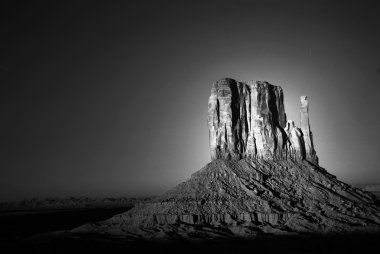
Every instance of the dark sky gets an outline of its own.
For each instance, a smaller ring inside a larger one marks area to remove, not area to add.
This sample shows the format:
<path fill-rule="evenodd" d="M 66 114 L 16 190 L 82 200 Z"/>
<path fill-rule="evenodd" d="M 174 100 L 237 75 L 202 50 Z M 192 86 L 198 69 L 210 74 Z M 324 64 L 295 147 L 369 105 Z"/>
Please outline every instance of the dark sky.
<path fill-rule="evenodd" d="M 379 158 L 380 126 L 380 8 L 369 2 L 362 1 L 334 3 L 330 1 L 140 1 L 74 1 L 30 1 L 13 5 L 1 2 L 0 80 L 1 84 L 0 101 L 1 124 L 0 129 L 0 201 L 36 197 L 67 196 L 135 196 L 159 194 L 181 182 L 210 161 L 206 120 L 207 104 L 212 82 L 223 77 L 231 77 L 241 81 L 252 80 L 264 80 L 283 87 L 285 94 L 285 108 L 289 118 L 299 122 L 299 96 L 307 94 L 310 102 L 310 120 L 321 165 L 340 179 L 351 183 L 364 182 L 380 182 Z"/>

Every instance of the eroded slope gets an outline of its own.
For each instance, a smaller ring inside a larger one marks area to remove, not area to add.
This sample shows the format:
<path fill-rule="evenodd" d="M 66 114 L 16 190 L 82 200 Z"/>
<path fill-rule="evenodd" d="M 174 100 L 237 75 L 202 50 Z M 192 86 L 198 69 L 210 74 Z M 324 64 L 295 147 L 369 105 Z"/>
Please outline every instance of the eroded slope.
<path fill-rule="evenodd" d="M 307 162 L 251 160 L 245 159 L 238 161 L 217 159 L 211 162 L 197 172 L 192 175 L 190 179 L 180 184 L 152 202 L 137 205 L 128 212 L 115 216 L 108 220 L 94 224 L 88 224 L 74 230 L 73 232 L 91 232 L 111 234 L 123 237 L 136 238 L 200 238 L 198 239 L 235 236 L 250 236 L 262 233 L 276 233 L 280 234 L 310 232 L 318 233 L 364 231 L 375 231 L 379 229 L 380 223 L 380 211 L 377 199 L 372 194 L 351 186 L 342 182 L 322 168 Z"/>

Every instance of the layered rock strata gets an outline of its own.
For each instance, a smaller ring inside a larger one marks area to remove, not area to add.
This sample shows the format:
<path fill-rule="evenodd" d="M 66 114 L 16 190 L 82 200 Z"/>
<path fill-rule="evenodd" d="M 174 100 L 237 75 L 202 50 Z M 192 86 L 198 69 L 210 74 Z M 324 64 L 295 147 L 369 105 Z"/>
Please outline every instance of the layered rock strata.
<path fill-rule="evenodd" d="M 272 85 L 267 82 L 239 82 L 233 79 L 227 78 L 218 81 L 213 84 L 208 105 L 208 121 L 210 150 L 212 159 L 220 158 L 225 159 L 259 158 L 270 160 L 277 160 L 290 159 L 301 160 L 306 159 L 313 163 L 318 164 L 318 159 L 313 145 L 312 136 L 310 129 L 308 111 L 308 104 L 306 96 L 301 96 L 301 129 L 296 127 L 292 122 L 287 122 L 284 106 L 284 99 L 283 92 L 281 87 Z"/>

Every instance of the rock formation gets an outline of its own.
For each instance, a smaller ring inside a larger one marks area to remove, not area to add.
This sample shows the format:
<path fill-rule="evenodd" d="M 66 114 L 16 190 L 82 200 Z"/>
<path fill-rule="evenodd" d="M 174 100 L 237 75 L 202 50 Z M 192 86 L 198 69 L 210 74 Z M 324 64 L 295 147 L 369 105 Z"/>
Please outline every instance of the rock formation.
<path fill-rule="evenodd" d="M 304 145 L 305 149 L 305 157 L 306 159 L 315 163 L 318 164 L 318 158 L 314 149 L 312 134 L 310 130 L 309 118 L 308 111 L 308 101 L 306 96 L 301 96 L 300 101 L 301 99 L 300 119 L 300 123 L 303 136 Z"/>
<path fill-rule="evenodd" d="M 251 237 L 259 234 L 318 233 L 340 233 L 357 231 L 364 232 L 380 230 L 380 211 L 379 202 L 373 194 L 341 182 L 318 165 L 318 159 L 315 152 L 309 122 L 307 96 L 301 96 L 301 128 L 297 128 L 293 121 L 287 121 L 284 109 L 282 88 L 263 82 L 238 82 L 232 79 L 221 79 L 213 85 L 208 107 L 208 123 L 210 135 L 210 146 L 212 161 L 203 168 L 192 175 L 190 179 L 180 184 L 154 200 L 139 204 L 129 211 L 115 216 L 102 222 L 87 224 L 71 231 L 75 234 L 90 233 L 113 235 L 127 239 L 209 239 L 240 236 Z"/>
<path fill-rule="evenodd" d="M 271 85 L 267 82 L 251 82 L 243 83 L 229 78 L 225 78 L 214 83 L 208 105 L 208 119 L 210 150 L 212 159 L 220 158 L 225 159 L 260 158 L 270 160 L 277 160 L 290 159 L 301 160 L 305 159 L 313 163 L 318 164 L 318 160 L 314 148 L 310 129 L 308 113 L 308 103 L 306 95 L 301 97 L 301 129 L 295 127 L 292 122 L 286 121 L 286 117 L 283 100 L 283 92 L 281 87 Z"/>

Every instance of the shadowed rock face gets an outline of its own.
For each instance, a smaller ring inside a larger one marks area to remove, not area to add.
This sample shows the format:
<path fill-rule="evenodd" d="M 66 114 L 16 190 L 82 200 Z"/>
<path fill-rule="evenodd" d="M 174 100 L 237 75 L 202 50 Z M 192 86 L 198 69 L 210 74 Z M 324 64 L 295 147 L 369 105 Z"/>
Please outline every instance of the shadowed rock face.
<path fill-rule="evenodd" d="M 309 122 L 308 111 L 308 102 L 305 95 L 301 97 L 301 129 L 297 128 L 293 122 L 287 122 L 284 108 L 283 97 L 283 92 L 281 87 L 272 85 L 267 82 L 253 81 L 243 83 L 229 78 L 225 78 L 218 81 L 213 84 L 208 105 L 208 119 L 210 150 L 212 159 L 229 159 L 258 158 L 270 160 L 282 160 L 290 159 L 301 160 L 306 159 L 313 163 L 318 164 L 318 160 L 313 145 Z"/>

